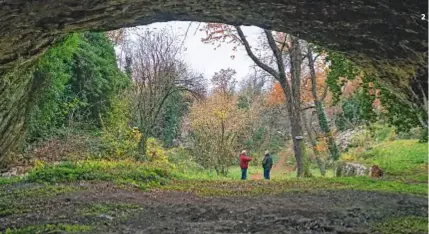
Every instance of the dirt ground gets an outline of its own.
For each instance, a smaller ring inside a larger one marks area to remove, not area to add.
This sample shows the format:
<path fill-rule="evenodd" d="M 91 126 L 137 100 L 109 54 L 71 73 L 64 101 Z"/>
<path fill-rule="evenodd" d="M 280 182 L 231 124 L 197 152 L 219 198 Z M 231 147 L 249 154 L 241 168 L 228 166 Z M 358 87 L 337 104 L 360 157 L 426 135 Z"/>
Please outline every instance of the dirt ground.
<path fill-rule="evenodd" d="M 20 212 L 0 215 L 0 232 L 8 228 L 19 228 L 30 225 L 37 225 L 49 223 L 85 224 L 90 225 L 94 228 L 90 233 L 289 233 L 293 234 L 308 233 L 371 233 L 371 226 L 375 223 L 390 218 L 408 216 L 428 217 L 428 202 L 426 197 L 407 195 L 346 190 L 315 192 L 290 192 L 279 195 L 269 195 L 257 197 L 200 197 L 184 192 L 158 190 L 149 192 L 142 192 L 138 190 L 122 189 L 109 183 L 75 185 L 78 190 L 51 196 L 37 197 L 13 195 L 14 205 L 25 209 Z M 133 206 L 121 206 L 110 210 L 103 209 L 85 214 L 79 211 L 94 204 L 128 204 Z M 15 188 L 2 188 L 13 193 Z"/>

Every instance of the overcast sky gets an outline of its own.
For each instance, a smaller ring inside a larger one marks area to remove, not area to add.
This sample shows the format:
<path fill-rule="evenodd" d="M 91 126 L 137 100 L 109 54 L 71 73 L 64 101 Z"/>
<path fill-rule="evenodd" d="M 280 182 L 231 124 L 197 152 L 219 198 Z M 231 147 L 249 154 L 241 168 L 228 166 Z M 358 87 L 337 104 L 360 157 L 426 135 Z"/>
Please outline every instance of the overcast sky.
<path fill-rule="evenodd" d="M 165 27 L 171 27 L 177 36 L 181 36 L 181 40 L 186 50 L 183 55 L 184 59 L 192 68 L 196 72 L 203 73 L 206 78 L 209 79 L 213 76 L 213 74 L 223 68 L 231 68 L 236 70 L 237 74 L 236 79 L 240 80 L 254 70 L 251 67 L 253 63 L 246 53 L 244 48 L 239 48 L 238 51 L 232 51 L 233 45 L 224 43 L 220 48 L 213 49 L 216 47 L 211 44 L 205 44 L 200 40 L 207 34 L 198 30 L 199 22 L 192 22 L 187 34 L 186 38 L 183 42 L 183 38 L 190 22 L 186 22 L 172 21 L 173 22 L 157 23 L 145 26 L 140 26 L 140 28 L 150 28 L 154 30 L 159 30 Z M 256 46 L 258 37 L 262 31 L 259 27 L 243 27 L 243 30 L 248 39 L 250 44 Z M 231 55 L 235 55 L 235 59 L 231 59 Z"/>

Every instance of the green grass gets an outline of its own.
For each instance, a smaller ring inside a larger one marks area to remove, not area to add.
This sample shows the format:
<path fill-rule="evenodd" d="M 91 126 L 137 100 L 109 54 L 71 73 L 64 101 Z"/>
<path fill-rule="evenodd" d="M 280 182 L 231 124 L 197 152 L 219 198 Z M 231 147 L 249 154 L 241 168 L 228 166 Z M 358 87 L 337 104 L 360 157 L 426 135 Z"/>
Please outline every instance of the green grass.
<path fill-rule="evenodd" d="M 398 141 L 385 142 L 374 146 L 372 150 L 365 152 L 362 156 L 367 159 L 364 161 L 371 164 L 376 164 L 385 170 L 386 175 L 393 175 L 397 176 L 408 175 L 414 175 L 417 173 L 423 173 L 425 169 L 424 170 L 424 165 L 428 163 L 428 143 L 420 143 L 416 140 L 396 140 Z"/>
<path fill-rule="evenodd" d="M 423 234 L 428 233 L 428 222 L 427 218 L 419 217 L 414 217 L 401 217 L 397 218 L 389 219 L 383 222 L 376 224 L 373 228 L 372 233 L 389 234 L 395 233 L 402 234 Z"/>
<path fill-rule="evenodd" d="M 367 191 L 376 191 L 402 193 L 409 194 L 424 195 L 428 196 L 427 184 L 411 184 L 394 181 L 387 181 L 365 177 L 345 177 L 323 178 L 312 178 L 276 179 L 269 181 L 260 180 L 240 181 L 226 180 L 228 181 L 198 180 L 193 181 L 191 180 L 176 181 L 163 186 L 162 189 L 192 192 L 202 196 L 246 196 L 273 195 L 293 191 L 307 191 L 328 190 L 349 189 Z"/>
<path fill-rule="evenodd" d="M 313 177 L 322 177 L 323 179 L 323 176 L 322 176 L 319 168 L 310 168 L 310 171 Z M 335 176 L 334 171 L 331 169 L 326 169 L 326 173 L 324 178 L 330 178 Z M 285 175 L 286 178 L 296 178 L 296 170 L 293 171 Z"/>
<path fill-rule="evenodd" d="M 138 187 L 142 189 L 159 186 L 165 184 L 168 180 L 177 176 L 174 171 L 169 165 L 158 164 L 148 164 L 125 160 L 121 161 L 91 160 L 89 161 L 66 162 L 55 165 L 48 165 L 37 169 L 30 172 L 25 181 L 29 182 L 50 183 L 82 181 L 82 180 L 89 181 L 111 181 L 120 184 L 130 184 Z"/>
<path fill-rule="evenodd" d="M 26 204 L 19 202 L 19 201 L 31 199 L 37 199 L 49 197 L 53 197 L 58 195 L 68 193 L 79 190 L 80 188 L 74 186 L 60 185 L 53 186 L 52 184 L 48 186 L 43 186 L 39 187 L 11 189 L 5 190 L 0 193 L 0 217 L 6 216 L 14 214 L 20 214 L 30 212 L 34 209 L 37 202 L 31 207 Z"/>
<path fill-rule="evenodd" d="M 326 177 L 320 177 L 319 168 L 311 168 L 314 178 L 304 179 L 296 179 L 295 171 L 288 174 L 280 172 L 272 173 L 272 181 L 240 181 L 241 170 L 238 164 L 229 168 L 229 173 L 227 177 L 218 176 L 215 172 L 192 167 L 179 170 L 170 164 L 154 164 L 123 160 L 119 161 L 93 160 L 61 163 L 57 165 L 45 165 L 32 170 L 27 177 L 20 179 L 15 177 L 0 180 L 0 187 L 19 182 L 31 182 L 52 184 L 79 181 L 109 181 L 123 185 L 131 185 L 143 189 L 158 187 L 165 185 L 165 189 L 189 190 L 202 194 L 231 194 L 235 195 L 244 194 L 256 195 L 265 193 L 279 193 L 292 190 L 333 189 L 353 189 L 407 193 L 423 195 L 427 195 L 427 183 L 428 176 L 424 166 L 427 162 L 427 144 L 418 143 L 417 140 L 397 140 L 399 141 L 385 142 L 374 146 L 372 150 L 363 153 L 361 157 L 368 165 L 377 164 L 385 171 L 386 177 L 379 179 L 371 179 L 366 177 L 348 178 L 332 178 L 334 172 L 329 168 Z M 248 179 L 254 174 L 263 174 L 262 168 L 258 163 L 262 158 L 254 158 L 248 170 Z M 274 156 L 274 161 L 278 163 L 278 157 Z M 223 184 L 230 192 L 222 189 Z M 249 190 L 248 185 L 257 187 Z M 220 190 L 218 185 L 222 185 Z"/>
<path fill-rule="evenodd" d="M 22 228 L 16 229 L 8 229 L 3 233 L 6 234 L 23 234 L 44 233 L 79 233 L 88 232 L 92 230 L 93 229 L 91 226 L 74 224 L 44 224 L 42 225 L 33 225 Z"/>
<path fill-rule="evenodd" d="M 22 178 L 20 177 L 15 176 L 11 177 L 0 177 L 0 185 L 5 185 L 12 184 L 22 181 Z"/>
<path fill-rule="evenodd" d="M 354 161 L 365 165 L 369 168 L 373 165 L 377 165 L 384 170 L 384 179 L 411 183 L 427 183 L 428 179 L 428 173 L 427 169 L 428 161 L 428 143 L 419 143 L 418 140 L 397 140 L 395 141 L 389 141 L 380 143 L 373 146 L 372 149 L 366 151 L 360 152 L 356 149 L 352 149 L 346 154 L 353 157 L 347 157 L 349 161 Z"/>

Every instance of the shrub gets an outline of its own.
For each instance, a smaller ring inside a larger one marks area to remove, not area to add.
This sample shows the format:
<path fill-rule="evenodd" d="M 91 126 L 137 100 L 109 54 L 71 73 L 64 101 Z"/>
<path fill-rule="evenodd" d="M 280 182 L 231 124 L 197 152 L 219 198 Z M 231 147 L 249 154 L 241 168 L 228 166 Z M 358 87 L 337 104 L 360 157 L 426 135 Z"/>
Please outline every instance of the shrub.
<path fill-rule="evenodd" d="M 358 147 L 360 146 L 365 147 L 369 146 L 369 145 L 372 140 L 371 138 L 368 130 L 362 130 L 364 131 L 359 131 L 356 133 L 351 137 L 349 147 Z"/>
<path fill-rule="evenodd" d="M 395 140 L 397 136 L 396 131 L 395 133 L 395 128 L 387 126 L 388 125 L 375 124 L 371 126 L 372 132 L 373 137 L 376 142 L 389 141 Z"/>
<path fill-rule="evenodd" d="M 357 159 L 356 155 L 354 155 L 349 152 L 347 153 L 343 153 L 340 158 L 343 161 L 357 161 Z"/>
<path fill-rule="evenodd" d="M 146 155 L 150 162 L 158 162 L 167 163 L 168 161 L 167 153 L 166 152 L 162 146 L 162 143 L 156 139 L 154 138 L 148 138 L 147 141 Z"/>
<path fill-rule="evenodd" d="M 101 157 L 107 159 L 118 159 L 135 158 L 138 153 L 138 144 L 141 137 L 141 134 L 137 128 L 132 128 L 126 127 L 128 128 L 121 128 L 111 129 L 105 128 L 101 135 L 102 143 L 102 153 Z"/>

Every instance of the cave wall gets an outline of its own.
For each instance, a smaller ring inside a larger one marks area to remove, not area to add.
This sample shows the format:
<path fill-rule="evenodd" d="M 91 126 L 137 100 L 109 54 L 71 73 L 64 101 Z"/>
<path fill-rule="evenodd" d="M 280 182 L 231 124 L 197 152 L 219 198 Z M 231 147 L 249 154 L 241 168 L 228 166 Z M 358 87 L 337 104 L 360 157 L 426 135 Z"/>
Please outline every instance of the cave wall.
<path fill-rule="evenodd" d="M 53 43 L 54 39 L 67 32 L 91 30 L 107 30 L 172 20 L 181 20 L 217 22 L 239 25 L 255 25 L 269 29 L 286 32 L 331 49 L 344 52 L 348 57 L 364 67 L 373 67 L 380 71 L 387 70 L 395 67 L 401 70 L 395 73 L 408 73 L 416 67 L 426 63 L 427 41 L 428 30 L 427 21 L 421 20 L 421 14 L 426 12 L 428 7 L 427 1 L 411 0 L 358 0 L 350 1 L 328 0 L 173 0 L 152 1 L 145 0 L 2 0 L 0 6 L 0 72 L 9 69 L 21 58 L 25 60 L 36 56 Z"/>
<path fill-rule="evenodd" d="M 33 92 L 31 91 L 33 83 L 32 83 L 30 72 L 26 72 L 28 68 L 28 65 L 19 67 L 22 69 L 13 69 L 0 79 L 0 169 L 6 166 L 8 162 L 5 157 L 7 153 L 13 152 L 19 144 L 18 143 L 22 140 L 26 130 L 26 120 L 30 105 Z"/>

